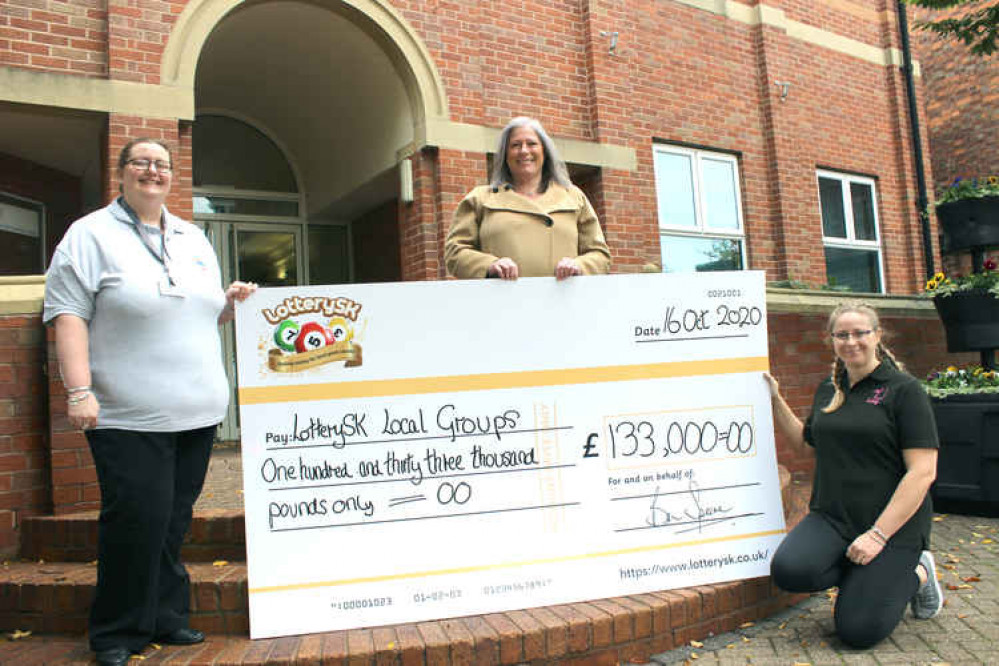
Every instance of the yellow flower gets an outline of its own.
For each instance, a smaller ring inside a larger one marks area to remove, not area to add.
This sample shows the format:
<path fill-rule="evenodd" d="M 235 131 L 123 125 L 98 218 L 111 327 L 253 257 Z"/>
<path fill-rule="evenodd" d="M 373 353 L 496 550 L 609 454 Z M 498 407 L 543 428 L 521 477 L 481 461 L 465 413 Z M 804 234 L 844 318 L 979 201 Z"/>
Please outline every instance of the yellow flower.
<path fill-rule="evenodd" d="M 952 365 L 947 367 L 947 372 L 950 373 L 956 373 L 959 369 L 955 366 Z"/>
<path fill-rule="evenodd" d="M 945 275 L 941 272 L 936 272 L 932 279 L 937 282 L 941 282 L 945 279 Z"/>
<path fill-rule="evenodd" d="M 983 370 L 981 366 L 977 366 L 973 369 L 972 374 L 975 376 L 982 374 Z"/>
<path fill-rule="evenodd" d="M 938 284 L 936 280 L 928 280 L 925 286 L 925 290 L 930 291 L 931 291 L 937 288 Z"/>
<path fill-rule="evenodd" d="M 991 371 L 990 371 L 983 373 L 983 378 L 990 381 L 994 379 L 995 377 L 995 372 Z"/>
<path fill-rule="evenodd" d="M 995 186 L 999 186 L 999 176 L 989 176 L 987 180 L 989 185 Z"/>

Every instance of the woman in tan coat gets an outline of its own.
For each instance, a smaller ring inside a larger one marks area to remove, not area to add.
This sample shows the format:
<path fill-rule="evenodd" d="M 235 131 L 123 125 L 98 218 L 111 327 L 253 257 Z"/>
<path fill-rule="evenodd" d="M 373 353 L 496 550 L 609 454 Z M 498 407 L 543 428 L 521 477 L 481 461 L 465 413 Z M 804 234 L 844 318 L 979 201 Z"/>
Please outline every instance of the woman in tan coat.
<path fill-rule="evenodd" d="M 564 162 L 560 159 L 553 143 L 538 121 L 527 117 L 518 117 L 510 121 L 500 135 L 491 185 L 476 187 L 464 198 L 457 209 L 445 246 L 445 256 L 448 272 L 459 278 L 499 277 L 505 279 L 552 276 L 561 279 L 574 275 L 607 273 L 610 265 L 610 254 L 594 210 L 584 194 L 570 182 Z"/>

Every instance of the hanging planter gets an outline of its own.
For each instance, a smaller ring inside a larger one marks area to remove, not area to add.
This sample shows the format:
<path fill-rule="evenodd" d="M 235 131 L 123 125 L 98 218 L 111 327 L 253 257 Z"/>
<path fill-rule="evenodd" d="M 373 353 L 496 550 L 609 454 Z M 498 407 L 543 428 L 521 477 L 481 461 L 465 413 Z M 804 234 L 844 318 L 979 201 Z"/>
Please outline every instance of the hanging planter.
<path fill-rule="evenodd" d="M 938 205 L 936 211 L 942 234 L 942 252 L 950 252 L 989 247 L 999 247 L 999 196 L 987 196 L 957 200 Z"/>
<path fill-rule="evenodd" d="M 947 296 L 937 295 L 933 300 L 946 332 L 948 352 L 980 351 L 999 347 L 999 299 L 986 289 L 971 289 L 955 292 Z"/>

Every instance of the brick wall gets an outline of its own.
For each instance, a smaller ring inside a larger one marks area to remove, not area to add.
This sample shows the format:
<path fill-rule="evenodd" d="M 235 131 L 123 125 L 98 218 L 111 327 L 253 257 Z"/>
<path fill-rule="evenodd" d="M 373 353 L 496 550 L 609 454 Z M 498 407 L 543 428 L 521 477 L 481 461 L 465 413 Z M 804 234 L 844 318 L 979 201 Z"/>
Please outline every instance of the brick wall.
<path fill-rule="evenodd" d="M 51 511 L 51 489 L 48 473 L 48 458 L 46 442 L 47 394 L 44 372 L 45 364 L 45 339 L 39 314 L 0 315 L 0 558 L 16 555 L 18 548 L 18 533 L 21 521 L 28 516 L 45 514 Z"/>
<path fill-rule="evenodd" d="M 995 54 L 987 57 L 973 55 L 963 43 L 944 39 L 932 33 L 913 29 L 913 50 L 921 65 L 925 91 L 928 124 L 929 146 L 932 155 L 934 183 L 938 191 L 958 177 L 968 178 L 999 174 L 999 63 Z M 966 6 L 933 12 L 917 8 L 913 10 L 912 21 L 953 17 L 990 4 L 984 0 Z"/>
<path fill-rule="evenodd" d="M 0 65 L 95 77 L 107 76 L 107 41 L 108 23 L 107 0 L 5 0 L 0 7 Z"/>

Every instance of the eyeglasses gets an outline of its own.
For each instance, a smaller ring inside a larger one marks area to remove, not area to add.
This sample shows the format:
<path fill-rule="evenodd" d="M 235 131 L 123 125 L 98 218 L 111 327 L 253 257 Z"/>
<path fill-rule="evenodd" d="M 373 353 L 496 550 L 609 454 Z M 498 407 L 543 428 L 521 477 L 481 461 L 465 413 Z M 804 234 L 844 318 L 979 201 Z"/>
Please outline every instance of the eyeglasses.
<path fill-rule="evenodd" d="M 134 159 L 130 159 L 125 163 L 140 171 L 144 171 L 148 170 L 153 166 L 157 172 L 164 173 L 170 173 L 172 170 L 172 165 L 166 161 L 158 160 L 154 161 L 149 159 L 141 158 Z"/>
<path fill-rule="evenodd" d="M 838 341 L 845 342 L 851 339 L 861 340 L 874 332 L 871 328 L 866 330 L 842 331 L 833 332 L 831 336 Z"/>

